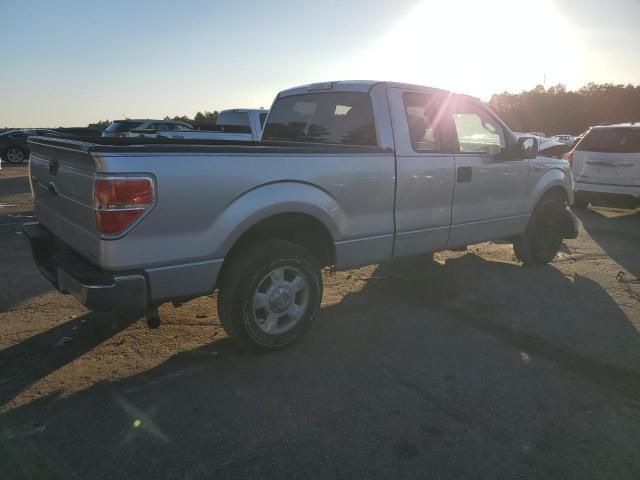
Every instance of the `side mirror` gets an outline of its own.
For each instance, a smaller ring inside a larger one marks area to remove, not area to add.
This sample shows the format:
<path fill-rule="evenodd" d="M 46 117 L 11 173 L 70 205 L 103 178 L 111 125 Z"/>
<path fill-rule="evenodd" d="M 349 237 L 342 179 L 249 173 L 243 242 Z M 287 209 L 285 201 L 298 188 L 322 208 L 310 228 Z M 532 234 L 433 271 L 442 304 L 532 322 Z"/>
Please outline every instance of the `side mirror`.
<path fill-rule="evenodd" d="M 539 150 L 539 143 L 537 138 L 529 136 L 524 136 L 519 138 L 518 139 L 518 151 L 520 154 L 522 159 L 534 159 L 538 156 Z"/>

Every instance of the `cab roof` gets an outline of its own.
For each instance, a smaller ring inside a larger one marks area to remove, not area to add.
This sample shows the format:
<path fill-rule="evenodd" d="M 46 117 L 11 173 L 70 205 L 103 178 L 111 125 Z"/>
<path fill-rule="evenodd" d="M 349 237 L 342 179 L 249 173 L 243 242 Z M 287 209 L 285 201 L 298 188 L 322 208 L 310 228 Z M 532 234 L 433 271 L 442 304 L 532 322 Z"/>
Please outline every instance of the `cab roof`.
<path fill-rule="evenodd" d="M 368 93 L 374 86 L 394 87 L 434 94 L 434 93 L 441 94 L 453 93 L 446 90 L 430 87 L 407 83 L 388 81 L 362 80 L 344 80 L 342 81 L 332 81 L 308 84 L 295 87 L 281 91 L 278 96 L 281 97 L 308 93 L 316 91 L 359 92 Z M 477 98 L 468 96 L 470 98 L 477 100 Z"/>

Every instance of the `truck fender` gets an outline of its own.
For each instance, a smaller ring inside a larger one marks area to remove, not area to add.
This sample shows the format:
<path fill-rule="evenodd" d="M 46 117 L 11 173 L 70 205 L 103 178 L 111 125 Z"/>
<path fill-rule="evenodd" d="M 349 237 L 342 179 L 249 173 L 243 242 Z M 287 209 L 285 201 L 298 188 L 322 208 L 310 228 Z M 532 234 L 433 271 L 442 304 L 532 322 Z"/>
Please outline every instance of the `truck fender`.
<path fill-rule="evenodd" d="M 545 173 L 535 186 L 529 198 L 528 212 L 533 212 L 540 201 L 551 189 L 561 188 L 565 194 L 569 204 L 573 204 L 573 192 L 571 188 L 571 180 L 563 170 L 558 168 L 554 168 Z M 569 239 L 576 238 L 579 230 L 579 222 L 575 215 L 569 209 L 565 209 L 561 230 L 562 238 Z"/>
<path fill-rule="evenodd" d="M 286 181 L 262 185 L 244 193 L 232 201 L 218 217 L 209 230 L 211 240 L 214 247 L 214 258 L 221 258 L 225 256 L 240 237 L 253 226 L 259 222 L 275 215 L 289 213 L 306 214 L 321 222 L 330 234 L 334 242 L 340 240 L 346 223 L 346 216 L 341 208 L 330 194 L 314 185 L 301 182 Z"/>
<path fill-rule="evenodd" d="M 543 175 L 538 182 L 534 185 L 528 198 L 527 211 L 532 212 L 543 196 L 553 188 L 562 188 L 570 205 L 573 201 L 573 193 L 570 180 L 565 172 L 559 168 L 552 168 Z"/>

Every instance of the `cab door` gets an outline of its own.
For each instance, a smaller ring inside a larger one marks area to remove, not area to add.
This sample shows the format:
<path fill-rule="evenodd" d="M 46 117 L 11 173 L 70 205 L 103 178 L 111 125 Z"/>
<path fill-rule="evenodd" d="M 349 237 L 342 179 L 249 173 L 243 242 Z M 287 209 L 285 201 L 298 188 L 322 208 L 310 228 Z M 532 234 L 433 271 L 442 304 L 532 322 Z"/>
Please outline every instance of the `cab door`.
<path fill-rule="evenodd" d="M 396 171 L 397 175 L 395 213 L 396 233 L 393 256 L 402 256 L 446 249 L 451 223 L 451 212 L 454 184 L 455 160 L 441 124 L 446 96 L 436 91 L 413 91 L 400 88 L 388 88 L 387 93 L 390 108 L 396 154 Z"/>
<path fill-rule="evenodd" d="M 528 173 L 528 160 L 509 152 L 515 152 L 515 140 L 508 129 L 485 107 L 479 101 L 463 96 L 454 96 L 449 103 L 447 116 L 450 120 L 455 138 L 455 183 L 452 210 L 452 223 L 451 232 L 447 246 L 453 248 L 492 239 L 508 237 L 522 232 L 528 219 L 525 197 Z"/>

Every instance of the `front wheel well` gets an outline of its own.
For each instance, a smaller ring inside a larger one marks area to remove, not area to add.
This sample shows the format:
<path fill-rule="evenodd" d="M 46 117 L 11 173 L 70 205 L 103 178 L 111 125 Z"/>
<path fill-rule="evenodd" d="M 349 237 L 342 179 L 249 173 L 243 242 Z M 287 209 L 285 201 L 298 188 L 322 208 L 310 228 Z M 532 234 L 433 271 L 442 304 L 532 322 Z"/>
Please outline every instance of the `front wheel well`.
<path fill-rule="evenodd" d="M 222 276 L 226 265 L 231 263 L 236 256 L 241 255 L 243 250 L 254 244 L 272 240 L 283 240 L 299 245 L 308 251 L 316 260 L 321 267 L 334 265 L 336 261 L 335 243 L 330 233 L 323 223 L 310 215 L 297 213 L 286 213 L 272 216 L 257 223 L 242 234 L 225 257 L 221 274 Z"/>
<path fill-rule="evenodd" d="M 538 204 L 544 200 L 549 199 L 554 200 L 564 205 L 568 204 L 568 196 L 566 192 L 563 187 L 557 185 L 548 189 L 540 198 L 537 203 Z"/>

